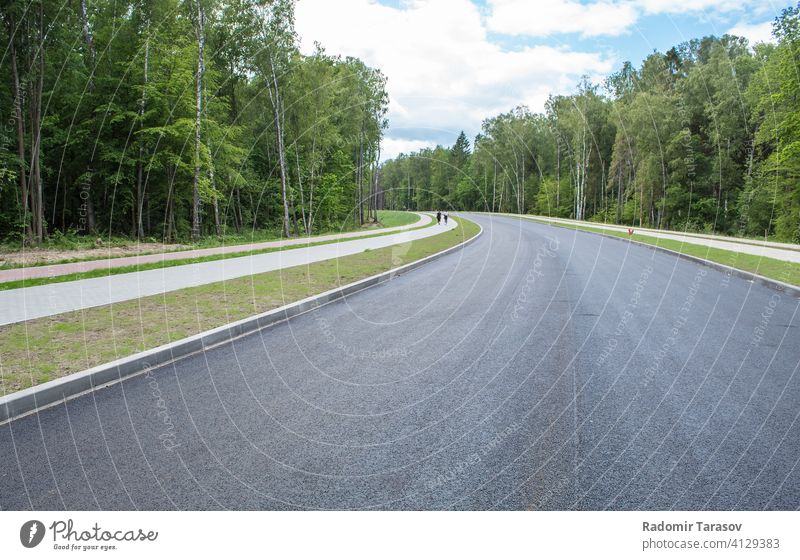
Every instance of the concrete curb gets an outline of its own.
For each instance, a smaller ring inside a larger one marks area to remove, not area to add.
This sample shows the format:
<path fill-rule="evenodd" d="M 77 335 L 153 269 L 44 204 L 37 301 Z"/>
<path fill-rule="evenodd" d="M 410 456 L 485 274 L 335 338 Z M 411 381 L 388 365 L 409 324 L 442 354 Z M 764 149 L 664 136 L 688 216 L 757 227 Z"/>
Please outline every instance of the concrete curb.
<path fill-rule="evenodd" d="M 630 239 L 629 240 L 600 232 L 583 230 L 573 230 L 601 236 L 623 242 L 633 243 L 653 250 L 677 256 L 700 264 L 724 273 L 729 276 L 734 276 L 760 284 L 777 291 L 782 292 L 794 297 L 800 298 L 800 286 L 785 283 L 750 272 L 725 265 L 699 257 L 688 255 L 669 249 Z M 575 229 L 552 223 L 537 222 L 552 227 L 561 227 L 565 229 Z"/>
<path fill-rule="evenodd" d="M 202 352 L 285 321 L 291 318 L 389 280 L 463 248 L 483 235 L 483 228 L 478 224 L 480 229 L 478 233 L 464 242 L 414 262 L 290 304 L 270 311 L 194 335 L 190 337 L 32 387 L 0 397 L 0 424 L 5 424 L 18 418 L 61 403 L 98 389 L 106 387 L 197 353 Z"/>

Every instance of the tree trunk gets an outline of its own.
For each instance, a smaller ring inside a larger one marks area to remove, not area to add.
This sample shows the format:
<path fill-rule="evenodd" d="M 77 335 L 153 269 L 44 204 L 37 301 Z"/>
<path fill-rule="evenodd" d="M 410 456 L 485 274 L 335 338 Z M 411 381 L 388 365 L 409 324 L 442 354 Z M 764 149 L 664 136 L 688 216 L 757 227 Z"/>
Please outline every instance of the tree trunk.
<path fill-rule="evenodd" d="M 637 224 L 641 227 L 644 227 L 643 220 L 644 197 L 644 184 L 640 185 L 640 193 L 639 216 L 639 224 Z"/>
<path fill-rule="evenodd" d="M 17 64 L 17 54 L 13 36 L 16 25 L 12 14 L 7 21 L 10 51 L 10 58 L 14 97 L 14 104 L 17 138 L 17 150 L 19 161 L 19 171 L 18 176 L 20 200 L 22 207 L 22 213 L 26 236 L 30 237 L 32 233 L 29 217 L 29 203 L 28 182 L 26 174 L 25 137 L 25 124 L 23 116 L 23 100 Z"/>
<path fill-rule="evenodd" d="M 317 136 L 315 127 L 315 133 L 313 137 L 312 146 L 311 160 L 309 184 L 309 200 L 308 223 L 308 233 L 311 234 L 313 230 L 313 205 L 314 185 L 316 142 Z"/>
<path fill-rule="evenodd" d="M 293 228 L 296 236 L 300 237 L 300 232 L 299 228 L 296 214 L 295 209 L 294 198 L 293 193 L 290 193 L 289 200 L 290 216 Z"/>
<path fill-rule="evenodd" d="M 93 76 L 96 68 L 96 50 L 93 42 L 93 38 L 88 19 L 86 0 L 80 0 L 80 5 L 82 25 L 82 29 L 89 56 L 91 66 L 88 86 L 90 91 L 94 90 Z"/>
<path fill-rule="evenodd" d="M 501 183 L 500 194 L 498 203 L 497 208 L 498 208 L 498 212 L 502 212 L 503 210 L 503 196 L 505 188 L 505 179 L 502 179 Z"/>
<path fill-rule="evenodd" d="M 234 213 L 237 233 L 241 233 L 243 226 L 243 217 L 241 209 L 241 203 L 240 190 L 238 185 L 235 190 L 235 202 Z"/>
<path fill-rule="evenodd" d="M 522 157 L 522 174 L 521 197 L 521 213 L 524 214 L 526 213 L 525 206 L 525 162 L 524 151 Z"/>
<path fill-rule="evenodd" d="M 197 18 L 198 56 L 196 87 L 195 141 L 194 158 L 194 167 L 192 201 L 192 217 L 191 237 L 194 242 L 200 238 L 201 226 L 200 178 L 201 126 L 203 103 L 204 56 L 205 40 L 205 17 L 203 8 L 200 0 L 196 0 Z"/>
<path fill-rule="evenodd" d="M 88 18 L 88 14 L 86 0 L 80 0 L 80 6 L 82 29 L 89 59 L 89 74 L 87 86 L 89 94 L 93 93 L 95 89 L 94 80 L 94 74 L 96 70 L 96 52 L 91 29 Z M 85 209 L 87 224 L 87 233 L 91 234 L 95 232 L 96 219 L 92 193 L 93 163 L 94 151 L 92 151 L 87 169 L 88 179 L 85 190 L 81 194 L 82 204 L 85 204 Z"/>
<path fill-rule="evenodd" d="M 217 237 L 221 236 L 221 228 L 219 212 L 219 206 L 217 197 L 215 195 L 213 202 L 214 221 L 215 225 L 215 230 Z M 213 175 L 213 169 L 212 171 L 212 177 Z"/>
<path fill-rule="evenodd" d="M 167 196 L 167 204 L 165 214 L 165 221 L 164 228 L 165 232 L 163 238 L 164 242 L 171 242 L 173 238 L 174 226 L 174 170 L 172 165 L 167 165 L 167 174 L 169 185 Z"/>
<path fill-rule="evenodd" d="M 211 160 L 208 171 L 213 203 L 213 212 L 215 232 L 217 237 L 221 237 L 221 226 L 219 212 L 219 197 L 216 189 L 214 161 L 214 153 L 210 136 L 209 136 L 206 141 Z M 208 99 L 205 80 L 203 83 L 203 94 L 204 98 Z M 207 102 L 203 107 L 203 116 L 207 116 Z"/>
<path fill-rule="evenodd" d="M 29 115 L 31 123 L 31 169 L 29 179 L 30 183 L 29 194 L 31 198 L 32 226 L 34 241 L 41 242 L 44 236 L 41 167 L 40 163 L 41 153 L 41 105 L 44 76 L 44 34 L 43 7 L 40 1 L 39 7 L 38 38 L 37 50 L 31 64 L 31 69 L 35 74 L 35 79 L 30 81 L 30 92 Z M 34 69 L 38 63 L 38 68 Z"/>
<path fill-rule="evenodd" d="M 556 203 L 557 210 L 560 206 L 560 142 L 557 137 L 557 180 Z"/>
<path fill-rule="evenodd" d="M 38 86 L 32 86 L 29 107 L 29 114 L 31 125 L 31 166 L 29 178 L 30 185 L 29 189 L 31 216 L 31 224 L 33 239 L 38 242 L 41 242 L 43 238 L 42 231 L 42 210 L 41 206 L 42 196 L 41 174 L 39 160 L 40 162 L 40 146 L 41 132 L 39 116 L 40 104 L 40 100 L 36 94 L 38 90 Z"/>
<path fill-rule="evenodd" d="M 512 149 L 514 156 L 514 165 L 513 172 L 514 170 L 515 191 L 515 195 L 516 213 L 521 213 L 520 194 L 521 187 L 520 182 L 519 170 L 520 164 L 519 158 L 516 150 L 512 145 Z"/>
<path fill-rule="evenodd" d="M 496 193 L 497 173 L 497 163 L 495 159 L 494 163 L 494 167 L 493 186 L 492 195 L 491 212 L 495 212 Z"/>
<path fill-rule="evenodd" d="M 215 179 L 215 173 L 213 163 L 209 169 L 209 178 L 213 199 L 213 208 L 215 232 L 217 237 L 221 236 L 221 227 L 219 213 L 218 194 L 216 190 Z M 209 144 L 209 150 L 211 149 Z"/>
<path fill-rule="evenodd" d="M 296 144 L 295 146 L 296 163 L 297 171 L 297 178 L 299 190 L 301 215 L 303 226 L 306 235 L 310 234 L 307 219 L 306 220 L 305 204 L 303 187 L 299 159 L 299 150 Z"/>
<path fill-rule="evenodd" d="M 407 180 L 406 206 L 406 210 L 411 210 L 411 193 L 410 170 L 410 161 L 406 162 Z"/>
<path fill-rule="evenodd" d="M 145 155 L 143 140 L 140 137 L 139 156 L 137 164 L 137 171 L 135 225 L 136 238 L 141 240 L 144 236 L 144 232 L 142 215 L 144 204 L 143 179 L 144 171 L 144 166 L 143 162 Z M 148 83 L 149 49 L 149 35 L 145 40 L 144 68 L 143 77 L 143 88 L 140 100 L 139 117 L 140 118 L 139 127 L 140 133 L 143 129 L 144 119 L 144 115 L 146 108 L 146 87 Z M 149 34 L 149 23 L 146 30 Z"/>
<path fill-rule="evenodd" d="M 618 180 L 617 199 L 616 224 L 621 223 L 622 207 L 622 169 L 620 169 L 618 174 L 619 178 Z"/>
<path fill-rule="evenodd" d="M 372 203 L 374 214 L 373 216 L 376 224 L 378 220 L 377 216 L 378 206 L 379 167 L 380 155 L 380 146 L 379 144 L 376 153 L 373 176 L 373 188 Z"/>
<path fill-rule="evenodd" d="M 364 221 L 363 204 L 363 168 L 364 164 L 363 151 L 363 130 L 359 137 L 358 171 L 357 186 L 358 214 L 359 225 L 363 225 Z"/>
<path fill-rule="evenodd" d="M 275 63 L 271 60 L 271 85 L 267 88 L 273 108 L 275 119 L 275 126 L 277 141 L 277 145 L 281 183 L 283 207 L 283 235 L 288 238 L 291 237 L 290 227 L 289 206 L 289 202 L 287 194 L 287 172 L 285 158 L 283 126 L 283 110 L 277 78 L 275 70 Z"/>

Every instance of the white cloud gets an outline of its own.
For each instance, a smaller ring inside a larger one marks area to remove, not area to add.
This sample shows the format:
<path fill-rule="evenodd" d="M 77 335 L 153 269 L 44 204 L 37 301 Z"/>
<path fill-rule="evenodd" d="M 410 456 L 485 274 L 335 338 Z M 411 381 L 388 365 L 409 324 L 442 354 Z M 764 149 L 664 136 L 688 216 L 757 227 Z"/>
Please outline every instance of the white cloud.
<path fill-rule="evenodd" d="M 735 35 L 747 38 L 751 46 L 761 42 L 774 42 L 772 35 L 772 21 L 761 22 L 763 23 L 752 24 L 741 22 L 729 30 L 727 34 Z"/>
<path fill-rule="evenodd" d="M 574 0 L 566 0 L 542 2 L 531 2 L 527 0 L 489 0 L 490 12 L 488 24 L 490 30 L 511 35 L 546 36 L 559 33 L 579 33 L 584 36 L 617 35 L 623 33 L 636 22 L 639 13 L 631 3 L 602 1 L 584 4 Z"/>
<path fill-rule="evenodd" d="M 479 131 L 482 120 L 524 102 L 535 110 L 541 110 L 549 93 L 564 93 L 573 89 L 582 74 L 604 75 L 613 69 L 613 61 L 599 53 L 570 51 L 547 46 L 533 46 L 512 50 L 505 50 L 488 39 L 485 21 L 476 5 L 468 0 L 418 0 L 404 3 L 401 8 L 388 7 L 369 0 L 300 0 L 297 5 L 296 25 L 304 52 L 313 52 L 313 41 L 319 41 L 329 53 L 355 56 L 382 70 L 388 77 L 390 129 L 387 136 L 396 139 L 408 138 L 452 142 L 462 128 L 471 136 Z"/>
<path fill-rule="evenodd" d="M 769 11 L 772 1 L 734 0 L 598 0 L 586 2 L 578 0 L 548 0 L 544 2 L 533 2 L 529 0 L 488 0 L 488 26 L 491 31 L 511 35 L 537 37 L 543 37 L 567 33 L 577 33 L 584 37 L 617 36 L 628 32 L 642 16 L 651 16 L 661 14 L 690 14 L 700 15 L 705 13 L 726 14 L 743 11 L 746 7 L 756 13 Z"/>
<path fill-rule="evenodd" d="M 436 142 L 426 140 L 422 140 L 395 138 L 388 137 L 383 139 L 381 146 L 381 160 L 391 159 L 402 153 L 406 154 L 426 148 L 432 148 L 436 146 Z"/>

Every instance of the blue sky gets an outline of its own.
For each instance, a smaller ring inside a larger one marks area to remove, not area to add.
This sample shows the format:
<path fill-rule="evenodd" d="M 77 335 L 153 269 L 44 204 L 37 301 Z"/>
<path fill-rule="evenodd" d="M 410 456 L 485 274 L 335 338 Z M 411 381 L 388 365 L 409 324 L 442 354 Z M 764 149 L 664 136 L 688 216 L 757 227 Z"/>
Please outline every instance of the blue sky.
<path fill-rule="evenodd" d="M 382 145 L 383 159 L 421 147 L 452 143 L 462 128 L 471 137 L 478 133 L 483 120 L 522 103 L 539 112 L 549 94 L 570 93 L 583 74 L 598 82 L 628 59 L 636 64 L 654 50 L 662 51 L 691 38 L 734 32 L 754 41 L 768 40 L 772 20 L 791 3 L 736 0 L 298 0 L 296 24 L 304 52 L 312 52 L 314 41 L 319 41 L 329 53 L 354 56 L 383 71 L 388 77 L 390 125 Z"/>
<path fill-rule="evenodd" d="M 687 40 L 708 35 L 720 36 L 738 27 L 754 37 L 768 39 L 763 30 L 769 28 L 774 17 L 784 8 L 790 4 L 774 4 L 764 3 L 760 8 L 755 4 L 749 5 L 747 9 L 741 11 L 696 13 L 692 14 L 663 14 L 643 15 L 626 33 L 616 36 L 583 37 L 578 33 L 573 33 L 541 39 L 554 44 L 565 44 L 579 50 L 598 50 L 612 52 L 619 61 L 629 60 L 637 64 L 654 50 L 665 51 L 675 45 Z M 745 26 L 757 26 L 761 29 L 742 29 Z M 523 41 L 531 39 L 522 38 Z"/>

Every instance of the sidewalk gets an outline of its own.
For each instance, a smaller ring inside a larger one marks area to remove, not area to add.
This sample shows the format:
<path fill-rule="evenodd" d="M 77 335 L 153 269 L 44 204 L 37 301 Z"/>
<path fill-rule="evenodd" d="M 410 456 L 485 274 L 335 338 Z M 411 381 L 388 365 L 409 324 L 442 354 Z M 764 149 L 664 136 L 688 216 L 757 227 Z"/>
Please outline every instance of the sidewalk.
<path fill-rule="evenodd" d="M 634 232 L 639 234 L 658 238 L 674 240 L 690 244 L 704 246 L 790 262 L 800 263 L 800 245 L 772 242 L 762 242 L 751 239 L 740 239 L 722 236 L 675 232 L 634 227 Z M 514 216 L 545 222 L 568 225 L 577 225 L 583 227 L 604 230 L 627 232 L 627 226 L 620 226 L 612 224 L 606 224 L 530 215 L 508 214 Z"/>
<path fill-rule="evenodd" d="M 133 266 L 149 263 L 188 259 L 214 255 L 232 254 L 264 249 L 301 245 L 355 238 L 417 228 L 429 224 L 433 219 L 430 215 L 418 213 L 421 218 L 416 222 L 408 225 L 362 231 L 278 240 L 265 242 L 161 253 L 93 260 L 70 263 L 0 270 L 0 283 L 34 278 L 51 277 L 100 269 L 109 269 L 118 267 Z"/>
<path fill-rule="evenodd" d="M 432 236 L 454 228 L 458 225 L 452 218 L 447 226 L 435 226 L 381 236 L 273 252 L 116 275 L 9 290 L 0 291 L 0 326 L 37 318 L 159 294 L 185 288 L 197 286 L 350 255 L 369 249 L 373 250 Z"/>

